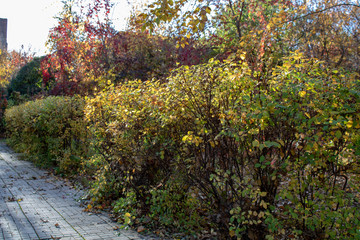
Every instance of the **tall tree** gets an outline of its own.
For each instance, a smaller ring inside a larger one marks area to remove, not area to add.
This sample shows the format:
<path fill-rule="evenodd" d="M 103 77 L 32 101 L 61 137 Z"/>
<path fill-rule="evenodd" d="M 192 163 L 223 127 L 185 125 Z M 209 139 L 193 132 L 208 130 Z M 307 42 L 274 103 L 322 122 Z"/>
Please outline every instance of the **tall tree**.
<path fill-rule="evenodd" d="M 294 2 L 294 10 L 290 19 L 287 21 L 292 23 L 291 32 L 292 39 L 288 39 L 291 44 L 292 49 L 301 49 L 309 57 L 314 57 L 322 60 L 331 66 L 336 67 L 343 67 L 351 70 L 360 71 L 359 63 L 360 59 L 360 53 L 358 47 L 360 43 L 360 34 L 359 30 L 360 22 L 360 8 L 359 1 L 347 0 L 328 0 L 316 1 L 312 0 L 308 1 L 298 0 Z"/>
<path fill-rule="evenodd" d="M 212 45 L 222 54 L 238 52 L 245 53 L 244 57 L 253 68 L 259 70 L 264 66 L 264 60 L 271 58 L 275 60 L 281 55 L 287 55 L 290 51 L 301 50 L 309 57 L 318 58 L 335 67 L 344 67 L 359 70 L 358 64 L 359 58 L 359 31 L 360 9 L 358 0 L 291 0 L 199 0 L 195 1 L 185 0 L 171 1 L 158 0 L 150 4 L 139 16 L 140 22 L 143 22 L 143 27 L 152 30 L 165 25 L 171 30 L 171 34 L 176 34 L 181 41 L 186 43 L 188 37 L 201 34 L 207 38 L 214 36 L 211 40 Z M 219 40 L 214 42 L 215 38 Z"/>
<path fill-rule="evenodd" d="M 92 89 L 93 82 L 109 67 L 106 45 L 109 37 L 113 35 L 115 31 L 111 26 L 111 22 L 109 17 L 111 5 L 109 0 L 99 0 L 90 2 L 71 0 L 73 1 L 64 1 L 62 11 L 58 17 L 58 24 L 50 31 L 48 45 L 52 53 L 47 57 L 42 65 L 43 71 L 47 76 L 50 70 L 56 81 L 53 91 L 54 94 L 69 94 L 80 93 L 85 94 Z"/>
<path fill-rule="evenodd" d="M 11 52 L 5 51 L 1 52 L 1 49 L 0 52 L 0 87 L 6 87 L 9 83 L 10 81 L 16 74 L 20 69 L 23 66 L 27 63 L 33 58 L 34 54 L 29 50 L 27 51 L 23 49 L 19 50 L 21 51 L 9 51 Z"/>

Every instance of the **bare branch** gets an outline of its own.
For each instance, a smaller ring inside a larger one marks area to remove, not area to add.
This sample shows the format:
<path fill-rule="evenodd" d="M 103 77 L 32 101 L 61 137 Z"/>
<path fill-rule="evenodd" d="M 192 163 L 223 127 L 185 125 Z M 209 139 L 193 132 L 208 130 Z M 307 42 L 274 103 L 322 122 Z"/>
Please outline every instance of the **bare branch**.
<path fill-rule="evenodd" d="M 360 8 L 360 5 L 348 3 L 342 3 L 344 4 L 339 4 L 331 6 L 328 7 L 317 11 L 311 12 L 307 14 L 297 17 L 294 18 L 287 21 L 283 22 L 278 25 L 281 25 L 290 22 L 291 22 L 308 17 L 309 16 L 317 14 L 330 10 L 330 9 L 340 7 L 347 6 Z"/>

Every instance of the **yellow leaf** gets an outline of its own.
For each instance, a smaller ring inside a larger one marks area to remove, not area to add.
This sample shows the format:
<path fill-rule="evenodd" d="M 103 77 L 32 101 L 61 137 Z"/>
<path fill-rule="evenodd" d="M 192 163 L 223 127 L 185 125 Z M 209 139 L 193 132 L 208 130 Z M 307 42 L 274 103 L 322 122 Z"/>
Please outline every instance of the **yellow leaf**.
<path fill-rule="evenodd" d="M 260 205 L 261 206 L 265 208 L 263 209 L 267 209 L 267 203 L 263 200 L 261 200 Z"/>
<path fill-rule="evenodd" d="M 285 144 L 283 140 L 281 139 L 280 139 L 276 142 L 280 143 L 281 146 L 284 146 Z"/>
<path fill-rule="evenodd" d="M 353 121 L 351 120 L 349 121 L 348 121 L 346 125 L 348 127 L 346 128 L 351 128 L 353 125 Z"/>
<path fill-rule="evenodd" d="M 206 13 L 210 14 L 211 12 L 211 8 L 209 7 L 206 8 Z"/>
<path fill-rule="evenodd" d="M 244 60 L 245 60 L 246 56 L 246 53 L 242 53 L 240 56 L 241 59 Z"/>
<path fill-rule="evenodd" d="M 266 27 L 267 30 L 270 30 L 272 25 L 270 22 Z"/>
<path fill-rule="evenodd" d="M 260 195 L 261 197 L 265 197 L 267 194 L 267 192 L 261 192 Z"/>
<path fill-rule="evenodd" d="M 304 91 L 300 91 L 299 94 L 300 97 L 304 97 L 306 94 L 306 92 Z"/>

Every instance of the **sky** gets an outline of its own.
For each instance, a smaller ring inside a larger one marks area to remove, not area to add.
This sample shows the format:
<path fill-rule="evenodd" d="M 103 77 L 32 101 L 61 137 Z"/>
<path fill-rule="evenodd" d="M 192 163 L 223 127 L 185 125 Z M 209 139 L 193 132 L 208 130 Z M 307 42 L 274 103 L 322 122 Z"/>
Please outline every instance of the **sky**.
<path fill-rule="evenodd" d="M 8 35 L 7 33 L 8 50 L 20 50 L 23 45 L 26 51 L 31 47 L 31 51 L 36 53 L 38 57 L 47 53 L 47 49 L 45 45 L 48 37 L 49 29 L 55 26 L 56 22 L 54 18 L 61 10 L 62 5 L 61 0 L 0 0 L 0 18 L 8 18 Z M 127 0 L 114 0 L 115 5 L 112 14 L 114 25 L 117 30 L 123 30 L 126 22 L 125 20 L 129 15 L 131 8 Z"/>

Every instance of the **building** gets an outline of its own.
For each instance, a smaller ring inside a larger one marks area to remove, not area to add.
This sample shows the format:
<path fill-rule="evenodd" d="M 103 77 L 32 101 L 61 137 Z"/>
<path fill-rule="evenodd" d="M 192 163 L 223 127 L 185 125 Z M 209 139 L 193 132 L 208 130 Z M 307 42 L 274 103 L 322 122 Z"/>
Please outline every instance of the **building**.
<path fill-rule="evenodd" d="M 5 50 L 7 50 L 7 24 L 8 20 L 6 19 L 0 18 L 0 49 Z"/>

